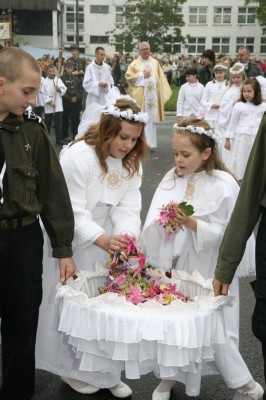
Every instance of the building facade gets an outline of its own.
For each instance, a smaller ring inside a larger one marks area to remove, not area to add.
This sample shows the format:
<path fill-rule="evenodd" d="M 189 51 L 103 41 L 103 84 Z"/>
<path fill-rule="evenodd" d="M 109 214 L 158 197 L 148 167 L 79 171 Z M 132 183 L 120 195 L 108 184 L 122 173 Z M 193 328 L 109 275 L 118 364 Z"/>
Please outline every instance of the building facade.
<path fill-rule="evenodd" d="M 180 6 L 177 11 L 183 15 L 185 24 L 181 33 L 187 38 L 185 43 L 169 43 L 169 52 L 175 54 L 201 54 L 204 49 L 212 47 L 217 54 L 222 53 L 234 57 L 239 46 L 248 46 L 253 56 L 261 58 L 266 57 L 266 35 L 262 36 L 262 30 L 255 17 L 256 3 L 246 5 L 244 0 L 195 0 L 187 0 L 187 2 Z M 105 47 L 107 54 L 111 55 L 115 51 L 128 51 L 126 45 L 120 44 L 116 46 L 110 44 L 110 36 L 107 32 L 113 30 L 117 23 L 125 22 L 123 15 L 125 4 L 124 0 L 76 0 L 65 0 L 64 15 L 63 20 L 64 26 L 63 41 L 66 48 L 72 43 L 76 41 L 76 20 L 75 16 L 77 3 L 79 8 L 79 43 L 86 53 L 93 53 L 95 48 L 100 45 Z"/>
<path fill-rule="evenodd" d="M 116 51 L 128 52 L 127 43 L 119 43 L 115 45 L 111 43 L 111 35 L 107 33 L 115 28 L 118 23 L 127 23 L 124 19 L 125 0 L 23 0 L 5 0 L 6 7 L 12 10 L 12 25 L 14 43 L 57 49 L 62 46 L 67 50 L 73 42 L 78 42 L 82 53 L 93 54 L 96 47 L 101 45 L 105 48 L 108 55 L 112 55 Z M 252 56 L 259 58 L 266 58 L 266 35 L 262 35 L 262 30 L 255 17 L 256 3 L 245 5 L 245 0 L 188 0 L 175 11 L 183 15 L 185 24 L 182 30 L 182 34 L 186 39 L 185 43 L 166 43 L 167 52 L 174 54 L 201 54 L 204 49 L 212 47 L 217 54 L 222 53 L 234 57 L 239 46 L 249 46 Z M 137 42 L 133 51 L 137 51 Z"/>
<path fill-rule="evenodd" d="M 5 0 L 0 3 L 0 16 L 1 21 L 11 21 L 12 40 L 12 44 L 17 45 L 28 45 L 56 49 L 62 46 L 63 40 L 62 32 L 63 22 L 63 9 L 64 4 L 63 0 Z M 5 46 L 10 44 L 10 40 L 6 41 L 2 41 L 1 44 Z"/>

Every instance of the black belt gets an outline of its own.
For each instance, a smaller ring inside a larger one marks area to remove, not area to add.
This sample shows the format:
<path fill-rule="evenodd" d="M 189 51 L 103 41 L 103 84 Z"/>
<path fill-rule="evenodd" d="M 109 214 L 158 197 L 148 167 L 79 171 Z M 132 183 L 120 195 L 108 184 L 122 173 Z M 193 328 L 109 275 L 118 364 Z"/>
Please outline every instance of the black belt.
<path fill-rule="evenodd" d="M 14 230 L 22 226 L 25 226 L 31 224 L 35 222 L 37 218 L 36 216 L 26 216 L 28 217 L 23 217 L 15 219 L 0 219 L 0 231 Z"/>

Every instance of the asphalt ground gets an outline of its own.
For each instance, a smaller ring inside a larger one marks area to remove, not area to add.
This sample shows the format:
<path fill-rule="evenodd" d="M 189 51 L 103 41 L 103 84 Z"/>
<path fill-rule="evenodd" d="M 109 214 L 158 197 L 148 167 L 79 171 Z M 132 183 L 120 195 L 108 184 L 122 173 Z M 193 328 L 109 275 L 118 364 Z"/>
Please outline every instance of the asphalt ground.
<path fill-rule="evenodd" d="M 144 174 L 142 188 L 142 192 L 143 204 L 141 217 L 143 222 L 154 192 L 158 184 L 164 175 L 174 164 L 174 160 L 171 145 L 171 140 L 172 126 L 175 121 L 174 116 L 167 116 L 165 121 L 157 126 L 158 140 L 158 148 L 148 158 L 144 166 Z M 254 297 L 249 283 L 254 277 L 240 278 L 240 351 L 250 370 L 255 380 L 264 386 L 264 378 L 262 354 L 260 343 L 253 335 L 251 331 L 251 318 L 254 306 Z M 33 400 L 110 400 L 115 399 L 108 390 L 101 390 L 97 393 L 93 395 L 85 395 L 77 393 L 64 383 L 63 383 L 59 377 L 42 370 L 36 370 L 36 392 Z M 185 395 L 184 385 L 178 383 L 173 387 L 170 400 L 231 400 L 234 396 L 234 390 L 228 389 L 220 376 L 209 376 L 202 379 L 201 393 L 199 397 L 189 397 Z M 152 373 L 143 376 L 138 380 L 128 380 L 122 377 L 123 381 L 127 383 L 133 390 L 133 394 L 130 400 L 150 400 L 154 389 L 158 385 L 159 381 Z M 60 150 L 60 146 L 56 146 L 58 153 Z M 52 133 L 52 139 L 54 142 L 54 137 Z M 14 376 L 14 385 L 16 380 Z"/>

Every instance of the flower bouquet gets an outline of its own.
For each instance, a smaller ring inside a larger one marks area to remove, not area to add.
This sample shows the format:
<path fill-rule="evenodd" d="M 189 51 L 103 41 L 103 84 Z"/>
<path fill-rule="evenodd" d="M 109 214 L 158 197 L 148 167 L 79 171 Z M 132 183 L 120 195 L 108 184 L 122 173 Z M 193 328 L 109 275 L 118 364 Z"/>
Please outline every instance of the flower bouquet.
<path fill-rule="evenodd" d="M 178 299 L 184 302 L 194 301 L 193 299 L 186 296 L 182 293 L 176 290 L 175 284 L 163 282 L 159 272 L 157 276 L 154 275 L 152 266 L 146 262 L 146 256 L 140 252 L 140 248 L 135 242 L 133 238 L 127 235 L 124 235 L 128 242 L 128 244 L 124 250 L 115 252 L 113 258 L 108 258 L 106 265 L 109 271 L 109 275 L 105 286 L 98 289 L 101 294 L 109 292 L 116 293 L 120 295 L 125 296 L 126 300 L 134 304 L 142 303 L 148 300 L 154 300 L 159 303 L 165 305 L 169 304 L 174 300 Z"/>
<path fill-rule="evenodd" d="M 177 233 L 184 228 L 177 222 L 177 213 L 181 211 L 184 215 L 189 216 L 193 214 L 194 212 L 193 206 L 188 204 L 185 202 L 177 203 L 172 201 L 167 204 L 162 206 L 160 209 L 159 217 L 155 221 L 158 225 L 163 227 L 165 231 L 166 235 L 166 239 L 170 240 L 173 233 Z"/>

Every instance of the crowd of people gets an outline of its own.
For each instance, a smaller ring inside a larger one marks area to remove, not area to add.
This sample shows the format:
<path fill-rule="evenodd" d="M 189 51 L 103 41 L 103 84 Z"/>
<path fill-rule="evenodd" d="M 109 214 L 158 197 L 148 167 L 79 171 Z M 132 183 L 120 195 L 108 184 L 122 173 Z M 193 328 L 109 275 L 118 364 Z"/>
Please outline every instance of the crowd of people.
<path fill-rule="evenodd" d="M 58 274 L 56 267 L 59 258 L 59 280 L 63 284 L 76 274 L 76 267 L 92 272 L 100 264 L 129 245 L 128 236 L 140 242 L 148 259 L 157 267 L 164 268 L 170 254 L 175 263 L 174 268 L 191 273 L 196 265 L 204 280 L 213 279 L 215 295 L 227 295 L 229 284 L 236 300 L 232 308 L 224 307 L 226 341 L 215 348 L 212 361 L 228 387 L 236 390 L 234 400 L 259 400 L 265 398 L 262 386 L 254 380 L 239 352 L 239 306 L 238 277 L 254 275 L 256 265 L 258 276 L 253 286 L 256 297 L 253 331 L 262 343 L 264 362 L 266 358 L 265 315 L 265 173 L 265 153 L 266 105 L 264 94 L 264 73 L 259 64 L 251 61 L 248 48 L 239 48 L 237 60 L 217 59 L 212 49 L 206 49 L 200 57 L 158 60 L 151 52 L 149 42 L 141 42 L 138 57 L 115 55 L 108 65 L 104 47 L 95 48 L 95 59 L 88 63 L 80 57 L 78 45 L 71 46 L 72 57 L 64 61 L 47 59 L 40 74 L 40 62 L 19 48 L 7 48 L 0 51 L 0 270 L 3 278 L 0 282 L 0 306 L 3 373 L 0 400 L 29 400 L 34 396 L 35 343 L 37 367 L 59 375 L 66 384 L 78 393 L 93 394 L 106 387 L 116 398 L 126 398 L 132 394 L 130 387 L 121 381 L 120 374 L 112 370 L 112 360 L 102 355 L 100 364 L 86 369 L 63 333 L 59 331 L 59 305 L 54 303 Z M 172 83 L 180 85 L 176 111 L 177 121 L 173 128 L 171 141 L 176 166 L 167 172 L 155 192 L 143 228 L 140 221 L 141 201 L 142 165 L 150 150 L 157 147 L 156 124 L 164 120 L 164 104 L 172 96 Z M 188 396 L 199 396 L 203 370 L 199 369 L 174 375 L 157 375 L 162 380 L 151 396 L 153 400 L 170 400 L 172 386 L 177 381 L 184 382 Z M 187 217 L 179 207 L 174 221 L 183 229 L 169 240 L 155 221 L 159 207 L 172 201 L 187 202 L 193 206 L 194 214 Z M 62 150 L 59 160 L 49 135 L 53 120 L 57 145 L 68 143 Z M 252 230 L 261 217 L 255 259 L 255 238 Z M 12 291 L 6 283 L 12 281 Z"/>

